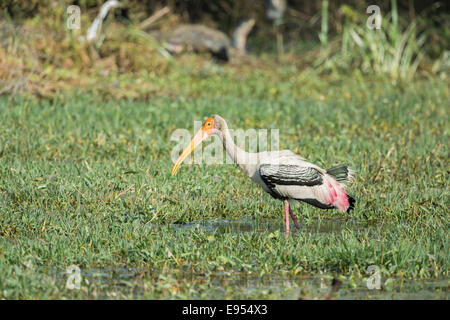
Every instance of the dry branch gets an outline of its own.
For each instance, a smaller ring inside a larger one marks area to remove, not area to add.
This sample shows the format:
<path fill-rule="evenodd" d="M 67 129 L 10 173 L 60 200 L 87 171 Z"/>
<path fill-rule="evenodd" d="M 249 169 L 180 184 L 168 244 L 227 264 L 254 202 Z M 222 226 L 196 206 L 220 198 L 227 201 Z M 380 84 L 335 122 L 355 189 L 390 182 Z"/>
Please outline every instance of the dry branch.
<path fill-rule="evenodd" d="M 150 26 L 155 22 L 161 18 L 165 15 L 170 12 L 170 10 L 167 6 L 157 11 L 151 16 L 140 23 L 139 28 L 143 30 L 147 29 Z"/>

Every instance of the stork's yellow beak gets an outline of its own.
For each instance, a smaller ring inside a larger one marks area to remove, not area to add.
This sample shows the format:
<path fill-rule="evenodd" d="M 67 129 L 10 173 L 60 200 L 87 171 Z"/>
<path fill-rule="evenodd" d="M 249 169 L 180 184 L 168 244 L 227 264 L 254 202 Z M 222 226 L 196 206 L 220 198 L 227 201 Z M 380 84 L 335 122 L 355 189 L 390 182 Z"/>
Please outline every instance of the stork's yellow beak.
<path fill-rule="evenodd" d="M 193 138 L 184 150 L 174 165 L 172 169 L 172 175 L 175 175 L 182 163 L 194 149 L 206 139 L 209 135 L 206 130 L 205 131 L 202 127 L 195 135 Z"/>

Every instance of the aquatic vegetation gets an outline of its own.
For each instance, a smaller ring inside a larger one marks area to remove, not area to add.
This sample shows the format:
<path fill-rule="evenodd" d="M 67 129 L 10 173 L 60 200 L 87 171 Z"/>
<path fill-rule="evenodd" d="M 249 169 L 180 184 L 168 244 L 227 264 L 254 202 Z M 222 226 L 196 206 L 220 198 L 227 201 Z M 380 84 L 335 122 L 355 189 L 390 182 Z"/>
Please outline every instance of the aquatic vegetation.
<path fill-rule="evenodd" d="M 231 67 L 202 65 L 195 72 L 188 64 L 172 70 L 163 78 L 149 74 L 118 78 L 120 88 L 141 78 L 156 88 L 154 97 L 147 101 L 102 99 L 99 95 L 76 91 L 49 99 L 0 97 L 0 298 L 7 298 L 250 298 L 282 298 L 323 297 L 329 289 L 319 290 L 319 278 L 329 284 L 333 277 L 344 283 L 335 297 L 344 298 L 365 285 L 371 264 L 379 267 L 383 291 L 365 291 L 370 295 L 399 291 L 402 284 L 417 280 L 448 279 L 448 262 L 448 87 L 433 79 L 412 81 L 406 85 L 358 78 L 334 81 L 290 68 L 237 72 Z M 357 179 L 349 191 L 358 199 L 356 209 L 349 214 L 326 211 L 306 206 L 294 210 L 303 228 L 288 240 L 283 237 L 279 203 L 266 196 L 231 165 L 184 165 L 180 170 L 190 172 L 172 177 L 170 155 L 177 142 L 169 140 L 173 130 L 185 127 L 193 133 L 193 121 L 219 112 L 239 128 L 279 128 L 282 148 L 289 148 L 327 168 L 343 161 L 355 169 Z M 78 265 L 82 279 L 79 290 L 67 288 L 67 267 Z M 439 294 L 442 299 L 448 294 L 443 288 Z M 246 286 L 236 279 L 247 278 Z"/>

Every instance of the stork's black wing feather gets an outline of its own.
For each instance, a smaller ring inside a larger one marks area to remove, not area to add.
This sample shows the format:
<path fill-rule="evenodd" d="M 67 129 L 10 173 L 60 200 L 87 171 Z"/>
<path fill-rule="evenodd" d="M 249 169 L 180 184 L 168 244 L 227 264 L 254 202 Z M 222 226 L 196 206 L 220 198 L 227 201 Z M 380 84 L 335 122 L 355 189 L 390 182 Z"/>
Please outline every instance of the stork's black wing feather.
<path fill-rule="evenodd" d="M 286 185 L 309 186 L 313 186 L 322 184 L 323 180 L 320 172 L 313 168 L 309 167 L 294 165 L 284 165 L 264 164 L 259 167 L 260 176 L 271 192 L 271 195 L 277 198 L 283 198 L 278 193 L 276 189 L 276 185 Z"/>

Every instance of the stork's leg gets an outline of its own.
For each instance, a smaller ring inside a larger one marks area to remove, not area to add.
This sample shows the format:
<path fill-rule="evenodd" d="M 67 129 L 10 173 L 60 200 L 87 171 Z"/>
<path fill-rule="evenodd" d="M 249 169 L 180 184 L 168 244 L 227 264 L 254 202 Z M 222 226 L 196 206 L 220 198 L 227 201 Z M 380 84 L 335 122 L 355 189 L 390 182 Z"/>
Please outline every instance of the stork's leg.
<path fill-rule="evenodd" d="M 291 217 L 293 220 L 294 224 L 297 229 L 300 229 L 300 226 L 297 221 L 294 215 L 290 206 L 289 207 L 289 213 Z"/>
<path fill-rule="evenodd" d="M 286 238 L 290 237 L 289 236 L 289 215 L 290 209 L 289 202 L 286 200 L 284 200 L 285 210 L 285 218 L 286 234 Z"/>

